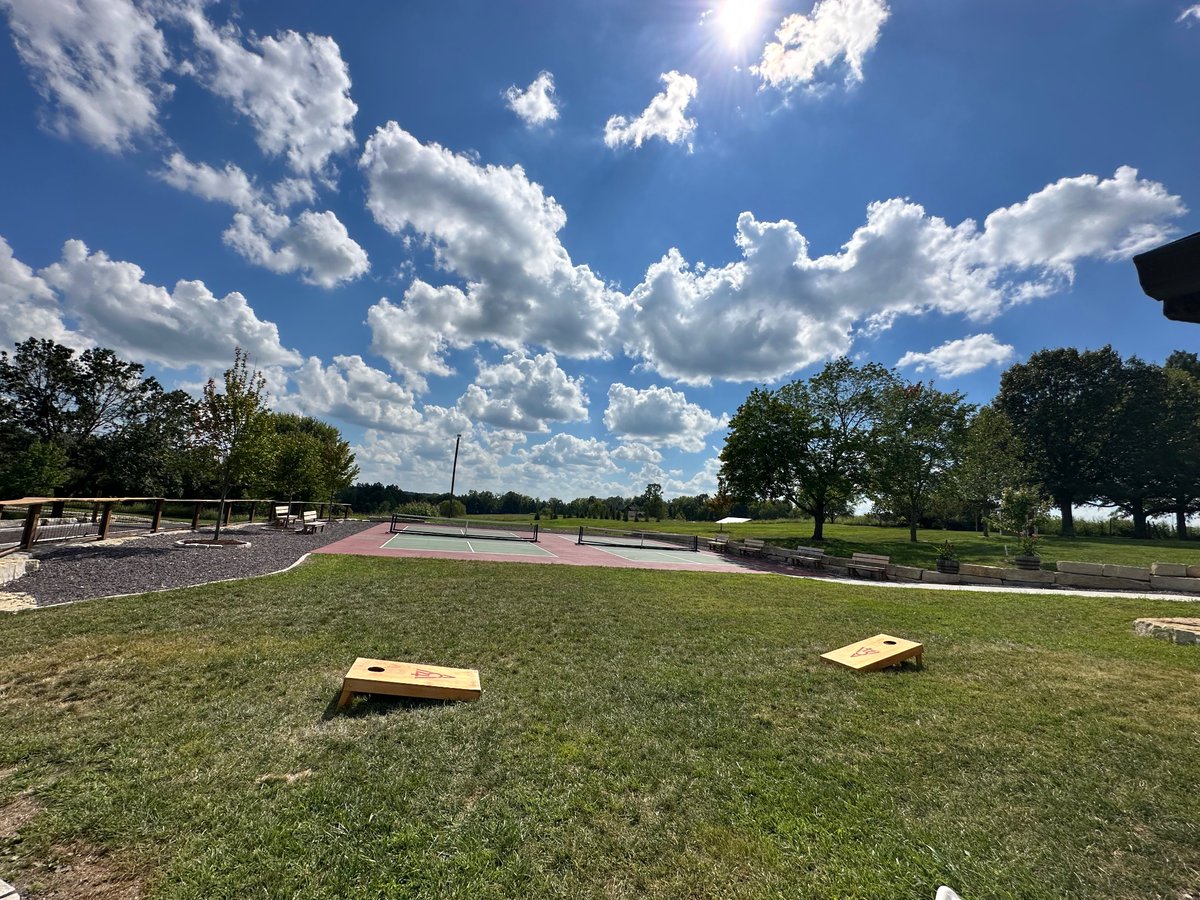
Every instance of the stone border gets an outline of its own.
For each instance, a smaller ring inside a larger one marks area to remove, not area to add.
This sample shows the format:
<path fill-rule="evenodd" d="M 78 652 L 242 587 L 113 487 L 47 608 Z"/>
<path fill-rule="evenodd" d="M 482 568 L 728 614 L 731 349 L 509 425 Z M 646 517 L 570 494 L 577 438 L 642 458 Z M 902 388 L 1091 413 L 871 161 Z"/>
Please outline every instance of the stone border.
<path fill-rule="evenodd" d="M 1200 618 L 1142 618 L 1135 621 L 1134 626 L 1135 633 L 1142 636 L 1147 636 L 1171 641 L 1177 644 L 1200 645 Z"/>
<path fill-rule="evenodd" d="M 185 539 L 174 542 L 173 548 L 181 550 L 187 549 L 218 550 L 248 548 L 252 546 L 252 542 L 233 539 L 229 539 L 230 543 L 206 543 L 201 539 Z"/>
<path fill-rule="evenodd" d="M 1003 587 L 1017 589 L 1083 589 L 1114 592 L 1177 593 L 1200 595 L 1200 564 L 1191 565 L 1157 562 L 1148 567 L 1064 561 L 1057 561 L 1055 571 L 1043 569 L 1032 570 L 962 563 L 957 574 L 945 574 L 934 570 L 888 563 L 885 572 L 885 581 L 946 585 Z M 816 572 L 850 578 L 853 561 L 849 558 L 826 555 Z M 760 553 L 766 560 L 786 565 L 792 553 L 788 549 L 766 544 Z M 740 542 L 728 541 L 727 551 L 740 549 Z"/>

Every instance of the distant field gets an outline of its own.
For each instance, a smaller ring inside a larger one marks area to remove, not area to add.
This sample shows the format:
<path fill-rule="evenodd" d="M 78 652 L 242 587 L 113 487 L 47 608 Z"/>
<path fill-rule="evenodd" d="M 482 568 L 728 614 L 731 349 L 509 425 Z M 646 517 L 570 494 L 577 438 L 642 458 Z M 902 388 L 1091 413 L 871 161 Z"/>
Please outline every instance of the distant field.
<path fill-rule="evenodd" d="M 929 900 L 944 882 L 971 898 L 1180 898 L 1200 883 L 1199 651 L 1133 635 L 1132 619 L 1188 609 L 1168 602 L 903 590 L 793 578 L 325 556 L 282 576 L 0 616 L 0 873 L 32 897 L 144 897 L 150 900 L 237 897 L 340 898 L 887 898 Z M 342 672 L 360 655 L 480 668 L 484 699 L 463 705 L 364 699 L 340 716 L 331 714 Z M 857 675 L 821 664 L 817 654 L 881 630 L 925 642 L 925 668 Z"/>
<path fill-rule="evenodd" d="M 1017 553 L 1016 538 L 994 535 L 985 539 L 980 533 L 919 529 L 917 544 L 910 543 L 907 528 L 825 524 L 822 548 L 834 555 L 850 556 L 854 551 L 889 555 L 895 563 L 933 568 L 939 545 L 945 540 L 954 542 L 960 561 L 988 565 L 1001 565 Z M 1200 541 L 1142 540 L 1114 537 L 1062 538 L 1050 536 L 1042 538 L 1040 550 L 1044 568 L 1052 568 L 1056 560 L 1090 561 L 1128 565 L 1148 565 L 1156 561 L 1200 564 Z M 812 524 L 810 520 L 784 519 L 725 526 L 722 530 L 735 538 L 756 537 L 783 546 L 811 546 Z M 713 522 L 681 522 L 673 521 L 628 523 L 611 520 L 560 518 L 555 520 L 543 519 L 540 523 L 543 528 L 568 532 L 582 525 L 624 529 L 659 530 L 691 534 L 713 535 L 719 527 Z M 478 518 L 530 521 L 533 517 L 527 515 L 489 516 Z"/>

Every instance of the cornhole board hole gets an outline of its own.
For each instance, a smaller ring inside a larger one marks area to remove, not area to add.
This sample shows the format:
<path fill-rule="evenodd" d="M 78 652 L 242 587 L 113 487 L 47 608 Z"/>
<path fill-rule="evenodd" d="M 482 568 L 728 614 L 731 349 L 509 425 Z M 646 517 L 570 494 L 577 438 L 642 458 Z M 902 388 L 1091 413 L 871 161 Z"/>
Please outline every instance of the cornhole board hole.
<path fill-rule="evenodd" d="M 482 695 L 478 670 L 464 669 L 358 657 L 344 677 L 342 689 L 337 706 L 338 710 L 344 708 L 356 693 L 363 693 L 431 699 L 475 701 Z"/>
<path fill-rule="evenodd" d="M 822 654 L 821 659 L 859 672 L 872 672 L 914 658 L 920 663 L 923 652 L 923 644 L 885 634 L 880 634 Z"/>

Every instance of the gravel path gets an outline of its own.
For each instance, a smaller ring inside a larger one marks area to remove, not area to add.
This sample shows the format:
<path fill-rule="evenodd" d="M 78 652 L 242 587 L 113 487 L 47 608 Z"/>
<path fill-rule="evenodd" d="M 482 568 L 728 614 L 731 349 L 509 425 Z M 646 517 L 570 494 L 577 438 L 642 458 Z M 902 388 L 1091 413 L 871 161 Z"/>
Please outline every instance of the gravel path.
<path fill-rule="evenodd" d="M 92 598 L 188 586 L 222 580 L 267 574 L 286 568 L 311 551 L 370 527 L 374 522 L 348 521 L 331 525 L 313 535 L 304 535 L 256 524 L 222 528 L 222 535 L 250 541 L 252 546 L 221 549 L 175 549 L 175 542 L 189 537 L 212 537 L 212 529 L 158 534 L 101 543 L 91 542 L 47 547 L 36 550 L 34 555 L 42 562 L 39 570 L 0 587 L 0 591 L 17 592 L 31 596 L 39 607 Z"/>

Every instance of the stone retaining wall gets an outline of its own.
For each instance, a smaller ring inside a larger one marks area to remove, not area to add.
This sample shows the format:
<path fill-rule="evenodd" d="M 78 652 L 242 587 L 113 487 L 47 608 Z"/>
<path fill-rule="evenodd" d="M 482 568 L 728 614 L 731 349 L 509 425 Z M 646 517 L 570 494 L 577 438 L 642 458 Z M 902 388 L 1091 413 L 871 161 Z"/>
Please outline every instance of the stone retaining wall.
<path fill-rule="evenodd" d="M 41 564 L 28 553 L 13 553 L 0 558 L 0 585 L 11 582 L 30 572 L 36 571 Z"/>
<path fill-rule="evenodd" d="M 886 569 L 887 580 L 940 584 L 984 585 L 1020 588 L 1083 588 L 1096 590 L 1187 593 L 1200 595 L 1200 564 L 1155 563 L 1148 567 L 1082 562 L 1058 561 L 1054 571 L 1042 569 L 1032 570 L 962 563 L 958 574 L 946 574 L 923 568 L 891 564 Z M 823 559 L 822 572 L 849 577 L 852 560 L 827 554 Z M 787 550 L 768 544 L 763 549 L 763 556 L 781 563 L 786 559 Z M 731 546 L 737 548 L 738 542 L 732 541 Z"/>

